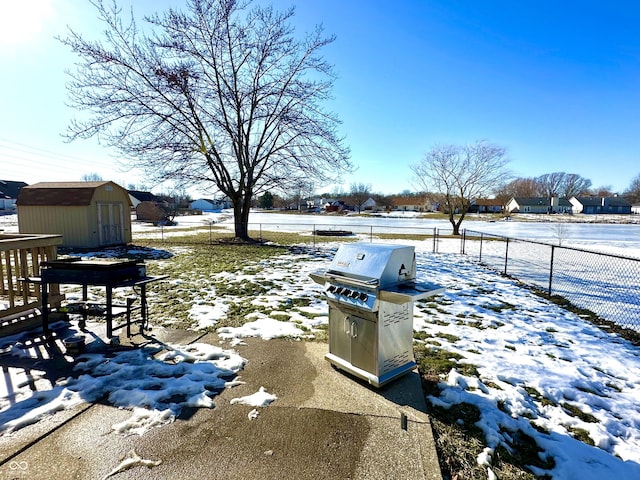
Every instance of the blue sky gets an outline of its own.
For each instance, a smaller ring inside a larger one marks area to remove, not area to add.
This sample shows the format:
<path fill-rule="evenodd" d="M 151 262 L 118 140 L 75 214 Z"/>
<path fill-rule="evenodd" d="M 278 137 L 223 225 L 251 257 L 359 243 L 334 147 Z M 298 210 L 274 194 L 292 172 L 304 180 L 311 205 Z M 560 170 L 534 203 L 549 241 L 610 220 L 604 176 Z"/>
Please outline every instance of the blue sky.
<path fill-rule="evenodd" d="M 320 23 L 338 39 L 323 52 L 338 74 L 331 109 L 338 113 L 358 172 L 343 179 L 344 190 L 354 182 L 370 184 L 374 192 L 391 193 L 416 189 L 409 167 L 437 143 L 467 144 L 484 139 L 505 147 L 511 160 L 510 168 L 516 176 L 536 176 L 557 171 L 576 173 L 592 180 L 594 186 L 609 186 L 615 191 L 623 191 L 640 171 L 640 3 L 628 1 L 460 1 L 298 0 L 294 22 L 297 32 L 304 33 Z M 68 23 L 84 33 L 99 29 L 92 6 L 80 0 L 26 0 L 0 3 L 0 144 L 1 178 L 27 181 L 74 180 L 93 172 L 122 184 L 145 182 L 140 172 L 123 172 L 110 152 L 92 140 L 65 144 L 60 137 L 74 112 L 65 106 L 65 69 L 73 68 L 74 57 L 52 36 L 63 34 Z M 149 12 L 167 5 L 180 5 L 178 0 L 120 0 L 127 10 L 132 3 L 136 12 Z M 295 3 L 290 0 L 273 0 L 274 7 L 282 9 Z M 326 185 L 317 189 L 330 191 L 336 186 Z"/>

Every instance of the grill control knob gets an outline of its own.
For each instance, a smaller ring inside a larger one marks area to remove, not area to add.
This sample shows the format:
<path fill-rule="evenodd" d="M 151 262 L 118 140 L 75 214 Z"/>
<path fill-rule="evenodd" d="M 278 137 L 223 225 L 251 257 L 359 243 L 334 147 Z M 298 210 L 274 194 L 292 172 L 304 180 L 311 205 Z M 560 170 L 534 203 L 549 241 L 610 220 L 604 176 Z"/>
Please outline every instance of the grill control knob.
<path fill-rule="evenodd" d="M 366 302 L 368 299 L 368 294 L 363 292 L 359 294 L 359 299 Z"/>
<path fill-rule="evenodd" d="M 356 291 L 351 291 L 350 293 L 350 297 L 356 299 L 359 297 L 360 293 Z"/>
<path fill-rule="evenodd" d="M 342 294 L 345 296 L 350 296 L 350 295 L 352 291 L 346 288 L 344 288 Z"/>

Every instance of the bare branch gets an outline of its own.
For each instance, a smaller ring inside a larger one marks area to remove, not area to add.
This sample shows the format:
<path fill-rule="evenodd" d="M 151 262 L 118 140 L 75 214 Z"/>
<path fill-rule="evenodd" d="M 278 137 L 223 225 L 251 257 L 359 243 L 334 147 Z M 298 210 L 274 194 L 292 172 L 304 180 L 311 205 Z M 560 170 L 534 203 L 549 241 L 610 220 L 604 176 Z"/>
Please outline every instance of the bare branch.
<path fill-rule="evenodd" d="M 294 9 L 277 12 L 271 7 L 252 6 L 250 1 L 226 0 L 187 0 L 184 11 L 171 9 L 145 18 L 145 31 L 137 28 L 132 11 L 127 22 L 115 1 L 108 7 L 100 0 L 93 2 L 105 27 L 103 39 L 91 42 L 72 29 L 60 41 L 77 53 L 80 59 L 68 85 L 70 104 L 87 115 L 70 123 L 68 136 L 69 140 L 98 136 L 101 142 L 116 149 L 130 161 L 144 168 L 155 179 L 175 178 L 185 182 L 211 182 L 215 188 L 230 197 L 236 210 L 236 235 L 247 238 L 248 213 L 252 196 L 267 189 L 281 187 L 298 178 L 329 182 L 338 180 L 341 174 L 352 170 L 348 150 L 338 133 L 339 119 L 321 106 L 330 96 L 335 77 L 330 66 L 320 55 L 321 49 L 334 41 L 334 37 L 324 35 L 321 26 L 300 41 L 288 23 L 294 14 Z"/>
<path fill-rule="evenodd" d="M 510 174 L 505 168 L 508 163 L 505 148 L 483 141 L 479 141 L 472 145 L 461 146 L 455 145 L 436 145 L 429 151 L 421 161 L 411 166 L 415 181 L 425 193 L 441 194 L 444 201 L 441 207 L 448 215 L 455 234 L 459 234 L 459 228 L 473 200 L 484 197 L 501 185 Z"/>

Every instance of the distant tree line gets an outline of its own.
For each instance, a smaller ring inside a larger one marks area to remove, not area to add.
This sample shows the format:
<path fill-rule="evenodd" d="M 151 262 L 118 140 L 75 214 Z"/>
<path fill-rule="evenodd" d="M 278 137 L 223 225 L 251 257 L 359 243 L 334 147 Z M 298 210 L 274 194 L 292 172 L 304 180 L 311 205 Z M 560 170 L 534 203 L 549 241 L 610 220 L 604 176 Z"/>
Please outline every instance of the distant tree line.
<path fill-rule="evenodd" d="M 591 190 L 592 181 L 575 173 L 557 172 L 542 175 L 537 177 L 522 177 L 516 178 L 498 187 L 494 193 L 496 198 L 502 199 L 505 204 L 511 197 L 563 197 L 570 198 L 576 196 L 592 195 L 598 193 L 603 193 L 608 197 L 610 187 L 601 187 L 598 192 Z"/>

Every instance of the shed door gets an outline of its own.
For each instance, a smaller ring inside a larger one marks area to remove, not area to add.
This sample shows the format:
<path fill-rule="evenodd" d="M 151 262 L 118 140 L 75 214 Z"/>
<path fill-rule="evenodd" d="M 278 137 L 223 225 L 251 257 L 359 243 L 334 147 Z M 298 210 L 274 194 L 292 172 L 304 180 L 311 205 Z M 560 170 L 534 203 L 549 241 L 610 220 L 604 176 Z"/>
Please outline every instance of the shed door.
<path fill-rule="evenodd" d="M 100 234 L 100 245 L 109 245 L 122 244 L 124 236 L 123 213 L 123 207 L 122 203 L 98 203 L 98 227 Z"/>

